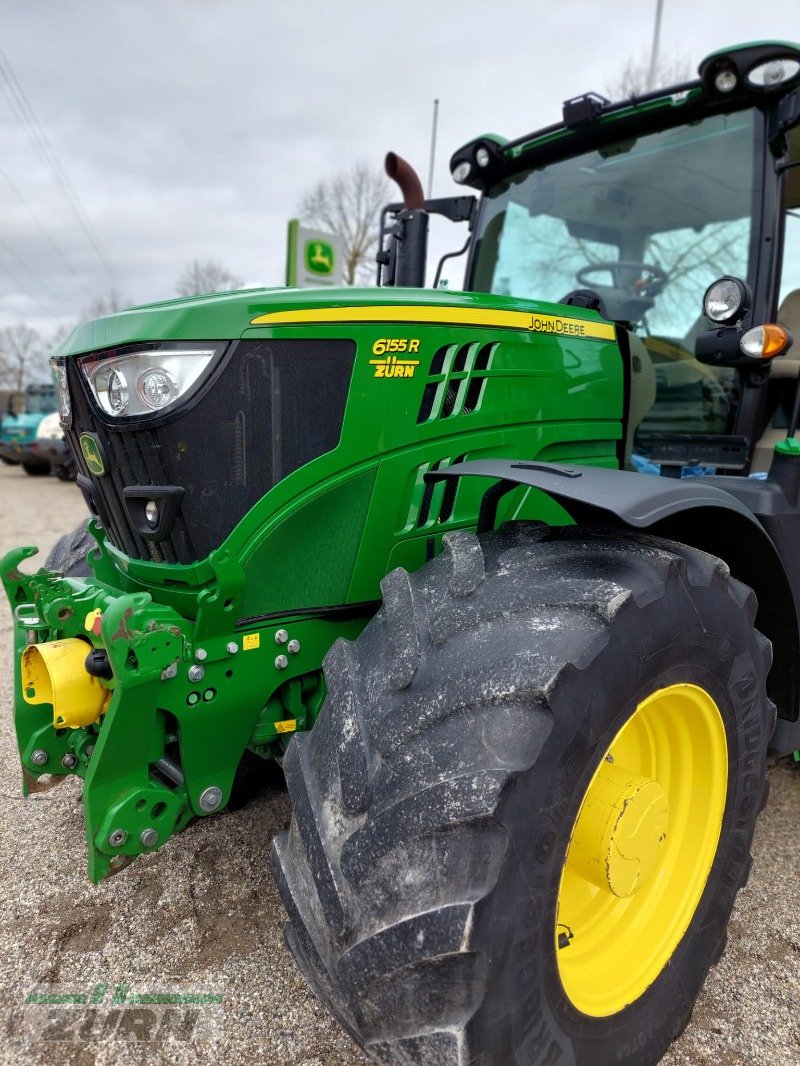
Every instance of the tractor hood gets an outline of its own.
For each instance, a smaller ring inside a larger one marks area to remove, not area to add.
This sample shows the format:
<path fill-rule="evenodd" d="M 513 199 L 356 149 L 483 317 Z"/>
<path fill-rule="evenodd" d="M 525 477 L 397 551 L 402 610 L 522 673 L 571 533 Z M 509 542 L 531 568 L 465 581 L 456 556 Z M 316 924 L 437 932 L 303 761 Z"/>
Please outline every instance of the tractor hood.
<path fill-rule="evenodd" d="M 359 289 L 349 288 L 320 290 L 276 288 L 272 289 L 255 289 L 178 299 L 137 307 L 79 325 L 54 355 L 72 356 L 123 345 L 160 340 L 189 340 L 206 341 L 239 339 L 249 328 L 305 324 L 315 320 L 314 311 L 324 309 L 326 313 L 316 320 L 360 322 L 387 319 L 471 325 L 473 320 L 490 321 L 497 314 L 495 325 L 513 324 L 518 328 L 537 328 L 526 321 L 506 319 L 509 312 L 523 315 L 527 318 L 564 314 L 565 307 L 480 293 L 451 292 L 425 289 Z M 569 318 L 601 322 L 595 312 L 569 308 Z M 413 308 L 413 316 L 403 313 L 403 308 Z M 612 326 L 605 324 L 609 337 Z"/>

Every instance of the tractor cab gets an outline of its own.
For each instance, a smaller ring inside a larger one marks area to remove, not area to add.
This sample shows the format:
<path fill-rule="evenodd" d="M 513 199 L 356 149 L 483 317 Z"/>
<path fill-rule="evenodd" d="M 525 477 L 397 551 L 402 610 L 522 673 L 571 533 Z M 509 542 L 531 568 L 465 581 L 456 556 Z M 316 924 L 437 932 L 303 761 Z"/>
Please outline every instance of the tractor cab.
<path fill-rule="evenodd" d="M 564 103 L 563 123 L 510 142 L 488 134 L 456 151 L 451 162 L 453 178 L 484 193 L 476 206 L 464 287 L 472 291 L 597 308 L 603 316 L 625 327 L 630 337 L 631 403 L 625 466 L 657 473 L 659 463 L 712 471 L 765 471 L 776 441 L 786 434 L 800 362 L 800 352 L 781 356 L 769 368 L 763 360 L 697 359 L 696 344 L 711 325 L 702 312 L 702 294 L 722 275 L 742 279 L 752 293 L 742 327 L 777 321 L 800 336 L 800 50 L 786 44 L 757 44 L 715 53 L 702 63 L 698 80 L 616 104 L 590 93 Z"/>

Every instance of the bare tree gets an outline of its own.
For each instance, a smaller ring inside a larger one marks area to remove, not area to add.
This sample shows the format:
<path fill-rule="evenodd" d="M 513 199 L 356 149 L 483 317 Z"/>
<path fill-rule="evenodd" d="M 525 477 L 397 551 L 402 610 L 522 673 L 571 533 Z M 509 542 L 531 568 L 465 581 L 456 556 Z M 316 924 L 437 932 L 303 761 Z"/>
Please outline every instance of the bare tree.
<path fill-rule="evenodd" d="M 642 58 L 629 58 L 617 77 L 606 84 L 605 91 L 612 100 L 623 100 L 648 92 L 648 82 L 650 75 L 650 63 L 648 57 Z M 666 87 L 684 82 L 690 79 L 693 73 L 691 62 L 685 54 L 678 54 L 660 59 L 653 73 L 653 88 Z"/>
<path fill-rule="evenodd" d="M 380 208 L 390 199 L 390 188 L 386 177 L 362 160 L 347 170 L 321 180 L 301 198 L 299 209 L 302 222 L 337 235 L 343 242 L 344 278 L 348 285 L 364 284 L 372 277 L 374 256 L 377 246 L 377 227 Z"/>
<path fill-rule="evenodd" d="M 183 270 L 176 287 L 176 291 L 179 296 L 189 296 L 206 294 L 237 289 L 242 287 L 243 281 L 231 273 L 217 261 L 211 260 L 202 261 L 195 259 Z"/>
<path fill-rule="evenodd" d="M 126 297 L 122 296 L 116 288 L 111 288 L 104 294 L 95 298 L 89 305 L 81 316 L 82 320 L 89 320 L 118 312 L 130 306 L 130 302 Z"/>
<path fill-rule="evenodd" d="M 42 338 L 38 331 L 21 322 L 0 330 L 0 380 L 8 388 L 21 393 L 27 383 L 35 381 L 49 380 L 50 374 Z"/>

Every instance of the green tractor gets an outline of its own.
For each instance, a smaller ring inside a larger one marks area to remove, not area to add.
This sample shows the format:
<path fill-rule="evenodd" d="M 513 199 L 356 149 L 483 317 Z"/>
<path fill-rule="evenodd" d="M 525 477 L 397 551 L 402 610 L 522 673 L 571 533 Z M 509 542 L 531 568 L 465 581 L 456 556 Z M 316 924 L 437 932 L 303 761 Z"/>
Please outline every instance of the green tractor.
<path fill-rule="evenodd" d="M 754 823 L 767 798 L 766 757 L 800 748 L 800 390 L 800 359 L 788 351 L 800 317 L 800 47 L 762 42 L 715 53 L 701 64 L 699 79 L 617 104 L 591 94 L 567 101 L 561 123 L 512 141 L 483 135 L 452 156 L 453 179 L 479 193 L 426 202 L 410 167 L 389 156 L 405 198 L 385 211 L 379 290 L 247 291 L 143 306 L 79 326 L 53 358 L 64 425 L 92 520 L 62 540 L 38 574 L 22 572 L 30 546 L 7 554 L 1 575 L 15 618 L 16 726 L 26 791 L 76 775 L 82 777 L 90 876 L 96 882 L 161 845 L 190 822 L 223 811 L 273 759 L 282 763 L 293 805 L 292 825 L 273 845 L 273 867 L 288 914 L 287 941 L 310 985 L 356 1042 L 380 1063 L 655 1063 L 686 1025 L 707 972 L 723 952 L 730 909 L 748 876 Z M 424 290 L 427 220 L 434 211 L 469 224 L 464 292 Z"/>

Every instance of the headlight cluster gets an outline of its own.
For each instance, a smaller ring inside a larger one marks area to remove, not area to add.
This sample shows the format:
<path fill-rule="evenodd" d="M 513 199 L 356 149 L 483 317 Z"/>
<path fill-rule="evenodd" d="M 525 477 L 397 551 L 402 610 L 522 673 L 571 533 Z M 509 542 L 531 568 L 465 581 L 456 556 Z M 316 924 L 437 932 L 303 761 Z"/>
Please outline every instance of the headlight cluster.
<path fill-rule="evenodd" d="M 136 417 L 160 412 L 180 398 L 185 397 L 224 347 L 222 343 L 173 342 L 151 346 L 143 345 L 127 349 L 79 357 L 78 362 L 101 409 L 108 415 L 115 417 Z"/>
<path fill-rule="evenodd" d="M 706 291 L 703 301 L 704 314 L 713 322 L 721 324 L 736 321 L 742 318 L 749 308 L 752 301 L 748 288 L 744 282 L 737 278 L 729 276 L 725 276 L 712 284 Z"/>
<path fill-rule="evenodd" d="M 71 419 L 71 404 L 68 385 L 65 359 L 61 357 L 54 357 L 49 360 L 59 399 L 59 416 L 63 425 L 69 426 Z"/>

